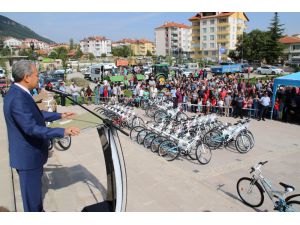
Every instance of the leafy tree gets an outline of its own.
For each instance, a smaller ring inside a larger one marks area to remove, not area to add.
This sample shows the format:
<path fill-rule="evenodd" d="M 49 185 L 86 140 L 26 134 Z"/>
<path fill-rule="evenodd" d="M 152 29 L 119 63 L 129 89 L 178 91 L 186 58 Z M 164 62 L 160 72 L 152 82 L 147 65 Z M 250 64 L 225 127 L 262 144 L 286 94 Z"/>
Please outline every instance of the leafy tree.
<path fill-rule="evenodd" d="M 127 57 L 133 55 L 133 53 L 130 47 L 131 46 L 122 46 L 120 47 L 113 47 L 112 50 L 112 54 L 115 56 L 123 57 Z"/>
<path fill-rule="evenodd" d="M 80 59 L 82 57 L 83 53 L 80 49 L 81 48 L 77 49 L 76 53 L 75 58 Z"/>
<path fill-rule="evenodd" d="M 74 41 L 72 37 L 69 41 L 69 45 L 70 45 L 69 49 L 72 50 L 75 48 L 74 43 Z"/>
<path fill-rule="evenodd" d="M 150 50 L 147 50 L 146 56 L 152 56 L 152 54 Z"/>
<path fill-rule="evenodd" d="M 57 55 L 58 56 L 56 51 L 51 51 L 49 55 L 48 56 L 48 57 L 53 59 L 57 59 Z"/>
<path fill-rule="evenodd" d="M 88 57 L 90 61 L 91 60 L 95 59 L 95 57 L 93 53 L 88 53 Z"/>
<path fill-rule="evenodd" d="M 101 57 L 105 58 L 107 56 L 104 52 L 103 54 L 102 52 Z"/>

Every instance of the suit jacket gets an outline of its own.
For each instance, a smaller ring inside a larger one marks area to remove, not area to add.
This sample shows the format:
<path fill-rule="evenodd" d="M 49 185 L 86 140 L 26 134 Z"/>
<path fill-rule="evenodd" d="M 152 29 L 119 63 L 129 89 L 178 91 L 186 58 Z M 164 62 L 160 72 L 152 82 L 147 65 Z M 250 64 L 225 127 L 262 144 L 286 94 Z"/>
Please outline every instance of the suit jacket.
<path fill-rule="evenodd" d="M 4 114 L 8 131 L 9 147 L 10 163 L 11 167 L 21 170 L 35 169 L 36 168 L 41 167 L 47 162 L 48 156 L 48 151 L 49 139 L 56 137 L 64 137 L 64 128 L 50 128 L 46 127 L 45 121 L 50 122 L 61 118 L 61 114 L 50 112 L 40 111 L 33 98 L 25 91 L 16 85 L 12 85 L 4 99 Z"/>

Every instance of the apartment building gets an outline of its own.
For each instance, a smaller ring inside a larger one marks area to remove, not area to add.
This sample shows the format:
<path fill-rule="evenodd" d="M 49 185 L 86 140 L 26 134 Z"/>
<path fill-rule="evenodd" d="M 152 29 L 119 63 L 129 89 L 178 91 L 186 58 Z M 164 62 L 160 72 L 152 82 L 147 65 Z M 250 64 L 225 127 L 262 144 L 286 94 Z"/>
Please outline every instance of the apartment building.
<path fill-rule="evenodd" d="M 4 42 L 3 40 L 4 47 L 15 48 L 20 48 L 22 45 L 22 41 L 18 39 L 12 37 L 8 37 L 6 38 L 5 38 Z"/>
<path fill-rule="evenodd" d="M 90 53 L 94 54 L 95 57 L 101 57 L 102 54 L 110 55 L 111 53 L 111 47 L 112 45 L 111 40 L 110 40 L 103 36 L 95 36 L 91 37 L 85 38 L 84 39 L 80 41 L 80 48 L 83 53 Z"/>
<path fill-rule="evenodd" d="M 155 54 L 155 48 L 154 43 L 148 40 L 144 39 L 139 39 L 141 40 L 137 40 L 130 44 L 132 52 L 133 50 L 133 55 L 140 56 L 146 56 L 148 51 L 153 55 Z"/>
<path fill-rule="evenodd" d="M 298 34 L 297 34 L 290 37 L 288 36 L 284 37 L 279 40 L 280 43 L 284 44 L 285 47 L 284 52 L 284 53 L 286 57 L 289 61 L 292 61 L 292 59 L 298 59 L 299 63 L 300 61 L 300 35 Z"/>
<path fill-rule="evenodd" d="M 36 40 L 38 39 L 27 38 L 22 41 L 23 48 L 29 48 L 31 47 L 31 43 L 35 44 L 34 45 L 34 49 L 37 50 L 49 50 L 50 48 L 49 44 L 42 41 Z"/>
<path fill-rule="evenodd" d="M 191 51 L 191 37 L 192 31 L 191 27 L 188 26 L 184 24 L 181 24 L 173 22 L 167 22 L 162 25 L 162 26 L 155 28 L 155 39 L 156 51 L 156 55 L 169 56 L 177 56 L 180 54 L 185 55 L 189 55 Z"/>
<path fill-rule="evenodd" d="M 199 12 L 194 16 L 188 19 L 192 24 L 192 30 L 191 53 L 191 57 L 194 59 L 202 59 L 214 61 L 218 61 L 221 57 L 226 59 L 230 50 L 235 50 L 238 36 L 243 34 L 246 28 L 246 24 L 249 20 L 245 13 L 241 12 Z"/>

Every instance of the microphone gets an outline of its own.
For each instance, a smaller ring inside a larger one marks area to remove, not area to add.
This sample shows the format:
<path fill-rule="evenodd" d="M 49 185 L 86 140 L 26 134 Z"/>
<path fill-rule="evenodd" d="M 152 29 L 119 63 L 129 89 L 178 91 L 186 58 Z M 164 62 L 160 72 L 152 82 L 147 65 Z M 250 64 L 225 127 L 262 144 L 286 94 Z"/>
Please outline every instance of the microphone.
<path fill-rule="evenodd" d="M 52 92 L 65 96 L 73 96 L 70 94 L 56 89 L 50 88 L 52 89 L 47 90 L 51 92 Z"/>

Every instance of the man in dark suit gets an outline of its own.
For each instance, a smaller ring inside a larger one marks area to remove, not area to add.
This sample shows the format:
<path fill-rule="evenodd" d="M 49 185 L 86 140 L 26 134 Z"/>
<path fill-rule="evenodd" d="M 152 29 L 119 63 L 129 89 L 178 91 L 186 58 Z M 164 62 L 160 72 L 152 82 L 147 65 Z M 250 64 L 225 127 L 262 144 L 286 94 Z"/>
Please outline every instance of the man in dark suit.
<path fill-rule="evenodd" d="M 47 162 L 48 156 L 48 151 L 49 139 L 57 137 L 63 137 L 67 135 L 79 135 L 80 129 L 73 127 L 64 129 L 62 128 L 50 128 L 46 127 L 45 121 L 49 122 L 74 115 L 74 113 L 62 113 L 62 114 L 50 112 L 40 111 L 30 93 L 31 90 L 37 87 L 39 79 L 37 70 L 35 66 L 31 61 L 25 60 L 21 60 L 13 65 L 12 69 L 12 73 L 15 83 L 10 88 L 4 100 L 4 114 L 7 126 L 9 143 L 9 149 L 10 163 L 11 167 L 15 168 L 19 174 L 21 191 L 24 209 L 25 212 L 36 212 L 43 211 L 42 196 L 42 185 L 43 165 Z"/>

